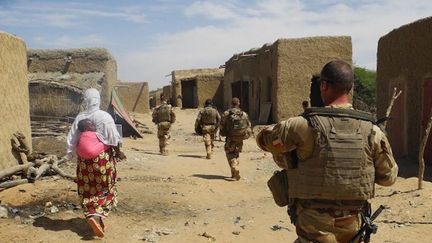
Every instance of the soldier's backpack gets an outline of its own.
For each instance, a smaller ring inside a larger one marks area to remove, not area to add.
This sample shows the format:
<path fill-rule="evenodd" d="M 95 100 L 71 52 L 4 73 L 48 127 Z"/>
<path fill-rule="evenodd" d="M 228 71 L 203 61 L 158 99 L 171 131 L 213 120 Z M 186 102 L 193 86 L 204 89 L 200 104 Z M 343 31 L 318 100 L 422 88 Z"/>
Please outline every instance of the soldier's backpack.
<path fill-rule="evenodd" d="M 206 107 L 205 109 L 204 107 L 201 117 L 201 125 L 215 125 L 216 121 L 216 112 L 217 112 L 214 108 L 210 107 Z"/>
<path fill-rule="evenodd" d="M 157 121 L 158 123 L 163 122 L 171 122 L 171 106 L 166 104 L 163 104 L 159 106 L 157 112 Z"/>
<path fill-rule="evenodd" d="M 233 139 L 242 140 L 249 138 L 250 134 L 248 130 L 249 128 L 249 122 L 247 117 L 245 113 L 239 109 L 234 109 L 229 112 L 229 117 L 227 123 L 227 136 Z"/>

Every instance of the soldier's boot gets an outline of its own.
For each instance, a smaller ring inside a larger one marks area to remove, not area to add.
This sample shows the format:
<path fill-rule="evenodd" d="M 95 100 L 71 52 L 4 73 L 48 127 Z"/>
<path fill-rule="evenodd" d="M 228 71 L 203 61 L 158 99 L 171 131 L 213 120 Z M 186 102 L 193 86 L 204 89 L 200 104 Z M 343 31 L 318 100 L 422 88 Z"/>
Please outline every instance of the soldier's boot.
<path fill-rule="evenodd" d="M 163 148 L 161 152 L 162 155 L 164 156 L 168 156 L 169 153 L 167 149 L 165 148 Z"/>
<path fill-rule="evenodd" d="M 239 172 L 239 170 L 234 169 L 234 174 L 233 178 L 238 181 L 241 179 Z"/>
<path fill-rule="evenodd" d="M 206 148 L 206 152 L 207 156 L 206 157 L 207 159 L 211 159 L 211 157 L 212 151 L 211 146 L 210 146 L 206 144 L 205 146 Z"/>

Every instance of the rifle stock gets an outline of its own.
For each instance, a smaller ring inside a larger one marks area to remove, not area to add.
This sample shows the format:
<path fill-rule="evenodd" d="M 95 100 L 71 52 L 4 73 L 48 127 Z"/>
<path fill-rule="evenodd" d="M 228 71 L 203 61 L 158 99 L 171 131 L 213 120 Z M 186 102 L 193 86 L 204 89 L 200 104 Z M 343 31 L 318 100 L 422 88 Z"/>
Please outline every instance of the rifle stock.
<path fill-rule="evenodd" d="M 370 240 L 370 236 L 371 234 L 375 234 L 377 232 L 378 226 L 374 224 L 373 223 L 373 222 L 382 212 L 385 208 L 383 205 L 380 205 L 378 209 L 370 216 L 370 204 L 369 204 L 367 212 L 368 216 L 363 213 L 362 212 L 363 225 L 357 233 L 351 240 L 350 243 L 353 243 L 360 242 L 361 238 L 363 238 L 365 243 L 369 242 Z"/>

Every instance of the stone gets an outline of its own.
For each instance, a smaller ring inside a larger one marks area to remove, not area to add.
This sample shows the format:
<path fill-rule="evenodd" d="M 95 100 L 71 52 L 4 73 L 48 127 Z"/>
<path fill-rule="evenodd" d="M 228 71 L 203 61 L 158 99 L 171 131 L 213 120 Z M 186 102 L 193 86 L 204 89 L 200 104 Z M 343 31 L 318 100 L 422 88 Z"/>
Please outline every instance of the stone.
<path fill-rule="evenodd" d="M 9 217 L 9 213 L 8 208 L 4 207 L 5 206 L 0 206 L 0 218 L 7 218 Z"/>
<path fill-rule="evenodd" d="M 56 213 L 60 212 L 59 211 L 58 207 L 54 206 L 53 205 L 50 209 L 50 211 L 52 214 Z"/>

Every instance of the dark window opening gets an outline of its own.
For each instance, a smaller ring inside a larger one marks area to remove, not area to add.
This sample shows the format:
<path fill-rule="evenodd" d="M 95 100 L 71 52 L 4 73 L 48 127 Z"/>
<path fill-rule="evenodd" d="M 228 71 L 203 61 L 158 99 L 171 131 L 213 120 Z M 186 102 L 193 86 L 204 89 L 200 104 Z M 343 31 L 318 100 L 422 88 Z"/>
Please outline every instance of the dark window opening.
<path fill-rule="evenodd" d="M 249 113 L 249 82 L 247 81 L 239 81 L 232 83 L 232 97 L 236 97 L 240 99 L 241 109 L 248 113 Z"/>

